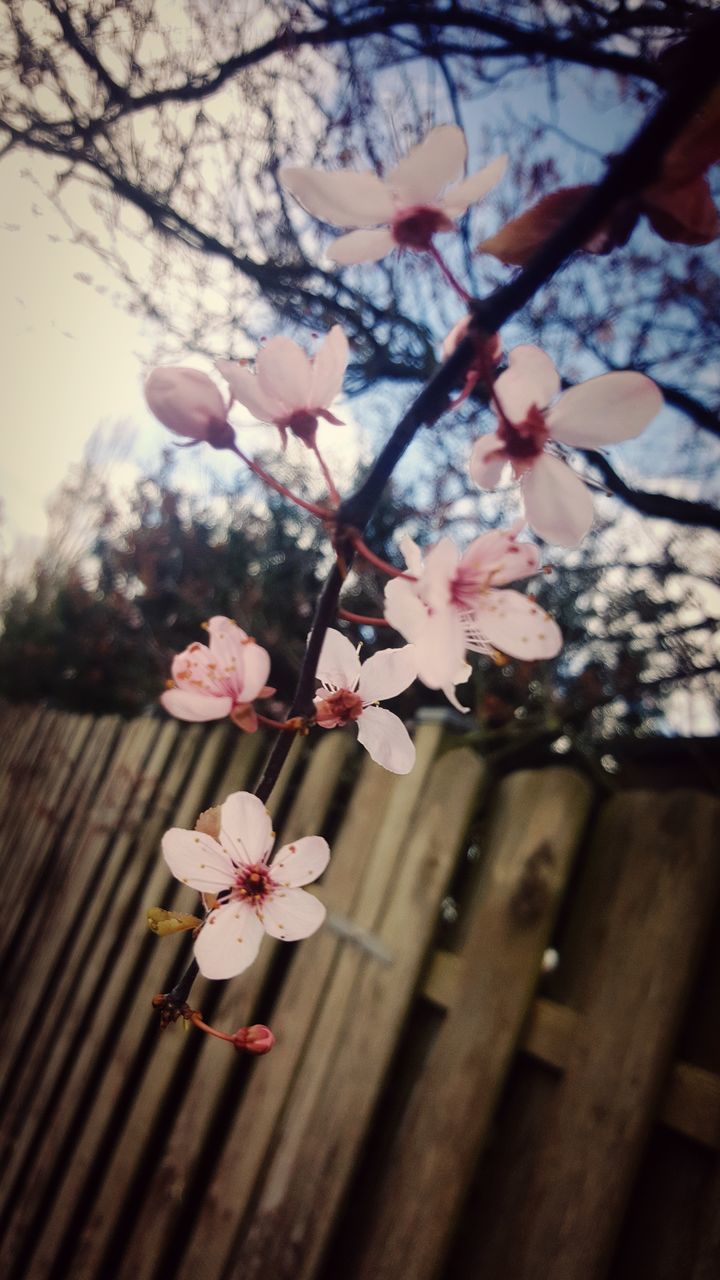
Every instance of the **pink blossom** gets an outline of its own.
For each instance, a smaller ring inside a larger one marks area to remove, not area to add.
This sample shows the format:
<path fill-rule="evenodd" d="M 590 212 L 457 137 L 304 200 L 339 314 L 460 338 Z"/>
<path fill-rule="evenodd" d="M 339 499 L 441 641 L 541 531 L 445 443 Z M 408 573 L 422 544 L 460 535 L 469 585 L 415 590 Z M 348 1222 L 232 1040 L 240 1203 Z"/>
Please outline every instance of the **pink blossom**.
<path fill-rule="evenodd" d="M 400 774 L 408 773 L 415 764 L 415 748 L 403 723 L 396 715 L 376 705 L 379 701 L 394 697 L 409 687 L 418 674 L 414 647 L 410 644 L 399 649 L 382 651 L 361 664 L 357 652 L 349 640 L 337 630 L 328 629 L 316 673 L 321 686 L 315 696 L 316 722 L 321 728 L 332 728 L 350 723 L 357 723 L 359 740 L 374 761 L 389 771 Z"/>
<path fill-rule="evenodd" d="M 172 670 L 174 686 L 161 695 L 161 703 L 170 714 L 187 721 L 207 721 L 231 716 L 234 722 L 245 731 L 254 732 L 258 726 L 257 716 L 252 703 L 258 696 L 269 696 L 266 682 L 270 668 L 270 655 L 232 620 L 222 616 L 214 616 L 208 623 L 209 645 L 194 643 L 173 659 Z"/>
<path fill-rule="evenodd" d="M 312 935 L 325 919 L 325 906 L 315 897 L 299 888 L 317 879 L 327 867 L 330 852 L 326 841 L 318 836 L 303 837 L 281 848 L 274 860 L 269 863 L 274 837 L 270 817 L 260 799 L 246 791 L 231 794 L 221 807 L 219 839 L 198 831 L 171 829 L 162 840 L 163 855 L 173 875 L 202 894 L 213 894 L 214 905 L 194 941 L 195 958 L 203 976 L 222 980 L 240 974 L 254 961 L 264 934 L 291 942 Z"/>
<path fill-rule="evenodd" d="M 434 234 L 455 230 L 454 219 L 461 217 L 470 205 L 482 199 L 503 176 L 508 157 L 498 157 L 484 168 L 461 181 L 467 157 L 467 145 L 463 131 L 455 125 L 444 125 L 436 128 L 382 179 L 370 171 L 326 171 L 303 168 L 280 169 L 280 181 L 309 213 L 335 227 L 361 228 L 336 239 L 329 250 L 329 258 L 342 265 L 376 261 L 398 246 L 420 251 L 430 249 Z"/>
<path fill-rule="evenodd" d="M 509 462 L 520 483 L 528 525 L 541 537 L 562 546 L 576 546 L 592 526 L 593 514 L 592 500 L 586 486 L 564 461 L 545 449 L 551 440 L 579 448 L 598 448 L 637 436 L 660 410 L 664 401 L 656 385 L 643 374 L 622 371 L 601 375 L 567 391 L 548 409 L 560 390 L 560 379 L 549 356 L 534 346 L 522 345 L 509 352 L 508 368 L 496 381 L 493 389 L 502 413 L 496 433 L 480 437 L 472 451 L 469 470 L 472 480 L 481 488 L 494 488 L 499 481 L 504 465 Z"/>
<path fill-rule="evenodd" d="M 162 424 L 171 430 L 196 442 L 206 442 L 217 448 L 229 448 L 234 440 L 234 433 L 227 421 L 227 409 L 220 391 L 206 374 L 198 370 L 184 367 L 158 367 L 151 371 L 145 383 L 145 395 L 149 408 Z"/>
<path fill-rule="evenodd" d="M 294 340 L 281 335 L 271 338 L 260 350 L 255 361 L 255 374 L 241 364 L 225 360 L 216 361 L 217 367 L 227 381 L 234 399 L 245 406 L 258 420 L 274 424 L 280 430 L 284 446 L 289 429 L 309 447 L 313 449 L 319 417 L 340 426 L 342 422 L 329 411 L 329 407 L 341 391 L 349 353 L 348 341 L 341 327 L 335 324 L 311 359 Z"/>
<path fill-rule="evenodd" d="M 416 579 L 396 578 L 385 587 L 385 617 L 416 649 L 419 678 L 430 688 L 440 688 L 455 703 L 451 686 L 467 677 L 467 666 L 463 667 L 466 650 L 487 653 L 498 651 L 523 660 L 552 657 L 558 653 L 563 639 L 557 625 L 533 598 L 512 590 L 499 590 L 505 583 L 534 575 L 539 569 L 539 551 L 533 544 L 516 542 L 520 524 L 507 531 L 492 531 L 476 538 L 462 555 L 449 537 L 443 537 L 425 555 L 409 537 L 401 542 L 409 571 Z"/>

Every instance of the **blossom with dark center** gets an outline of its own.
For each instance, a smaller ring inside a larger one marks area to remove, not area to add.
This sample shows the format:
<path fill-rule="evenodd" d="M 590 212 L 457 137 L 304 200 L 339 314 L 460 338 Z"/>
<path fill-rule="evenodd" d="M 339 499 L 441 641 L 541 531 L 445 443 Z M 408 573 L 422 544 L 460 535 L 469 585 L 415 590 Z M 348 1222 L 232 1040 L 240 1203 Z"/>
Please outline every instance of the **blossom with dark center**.
<path fill-rule="evenodd" d="M 187 721 L 207 721 L 228 716 L 244 731 L 254 732 L 259 725 L 253 703 L 256 698 L 268 696 L 275 691 L 266 685 L 270 667 L 270 655 L 232 620 L 222 616 L 213 616 L 208 623 L 209 645 L 194 643 L 173 659 L 172 668 L 173 685 L 159 699 L 170 714 Z"/>
<path fill-rule="evenodd" d="M 213 905 L 194 941 L 195 957 L 202 974 L 208 978 L 225 979 L 239 974 L 253 962 L 265 933 L 282 940 L 293 941 L 309 936 L 319 928 L 325 917 L 325 905 L 300 887 L 317 879 L 327 867 L 330 851 L 326 841 L 318 836 L 305 836 L 281 848 L 271 864 L 269 860 L 274 838 L 270 816 L 260 800 L 248 792 L 239 792 L 230 796 L 221 807 L 218 839 L 204 832 L 172 829 L 163 836 L 162 852 L 173 875 L 205 896 L 210 894 Z"/>
<path fill-rule="evenodd" d="M 320 686 L 315 697 L 316 723 L 322 728 L 328 729 L 357 722 L 358 739 L 375 762 L 390 771 L 400 774 L 408 773 L 415 764 L 415 748 L 400 718 L 376 704 L 397 695 L 410 686 L 417 674 L 416 654 L 412 645 L 382 651 L 361 664 L 356 650 L 346 636 L 334 629 L 328 629 L 316 671 Z"/>
<path fill-rule="evenodd" d="M 663 398 L 657 386 L 647 376 L 627 370 L 601 375 L 564 392 L 557 400 L 561 381 L 549 356 L 532 345 L 520 345 L 509 353 L 507 370 L 494 383 L 494 397 L 499 424 L 495 433 L 482 436 L 473 447 L 469 467 L 471 478 L 481 488 L 493 488 L 499 483 L 505 465 L 509 462 L 521 489 L 528 524 L 539 536 L 560 546 L 576 546 L 592 526 L 593 503 L 585 484 L 561 458 L 547 451 L 546 446 L 553 442 L 581 448 L 599 448 L 637 436 L 662 408 Z"/>
<path fill-rule="evenodd" d="M 282 184 L 310 214 L 336 227 L 359 229 L 335 239 L 327 255 L 340 265 L 377 261 L 395 248 L 428 251 L 437 233 L 455 230 L 455 221 L 494 187 L 505 171 L 507 156 L 498 157 L 483 169 L 461 180 L 467 157 L 467 144 L 463 131 L 456 125 L 443 125 L 436 128 L 382 179 L 372 172 L 345 170 L 334 172 L 304 168 L 282 168 L 279 174 Z"/>
<path fill-rule="evenodd" d="M 246 407 L 256 419 L 275 425 L 279 429 L 284 447 L 289 430 L 308 447 L 314 449 L 319 418 L 337 425 L 343 425 L 341 420 L 331 413 L 329 407 L 341 391 L 349 354 L 347 339 L 340 325 L 334 325 L 311 358 L 296 342 L 283 335 L 274 336 L 257 353 L 254 373 L 242 364 L 226 360 L 218 360 L 215 365 L 227 382 L 234 399 Z"/>

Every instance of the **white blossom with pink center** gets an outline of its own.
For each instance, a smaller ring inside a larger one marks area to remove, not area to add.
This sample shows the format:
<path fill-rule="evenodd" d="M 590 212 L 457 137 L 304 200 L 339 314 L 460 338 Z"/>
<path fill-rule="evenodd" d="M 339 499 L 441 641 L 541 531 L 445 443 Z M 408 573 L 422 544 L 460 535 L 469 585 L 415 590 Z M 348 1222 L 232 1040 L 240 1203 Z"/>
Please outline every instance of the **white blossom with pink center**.
<path fill-rule="evenodd" d="M 503 176 L 507 162 L 507 156 L 498 157 L 484 168 L 461 181 L 467 159 L 467 144 L 463 131 L 455 125 L 444 125 L 436 128 L 382 179 L 372 172 L 345 170 L 334 172 L 304 168 L 282 168 L 279 180 L 310 214 L 335 227 L 359 229 L 335 239 L 327 255 L 338 264 L 345 265 L 377 261 L 397 247 L 422 251 L 429 249 L 435 233 L 455 230 L 455 222 L 470 206 L 483 198 Z"/>
<path fill-rule="evenodd" d="M 319 878 L 328 864 L 330 853 L 326 840 L 317 836 L 303 837 L 281 848 L 271 864 L 269 860 L 274 838 L 270 816 L 260 800 L 248 792 L 239 792 L 229 796 L 220 809 L 219 840 L 202 832 L 172 829 L 163 836 L 162 851 L 172 875 L 215 902 L 194 942 L 195 957 L 201 973 L 207 978 L 226 979 L 243 972 L 256 958 L 264 933 L 287 942 L 311 936 L 325 920 L 325 907 L 317 898 L 299 888 Z"/>
<path fill-rule="evenodd" d="M 217 448 L 229 448 L 234 440 L 234 433 L 227 421 L 227 408 L 219 389 L 204 372 L 191 368 L 166 366 L 153 369 L 148 376 L 145 385 L 145 396 L 149 407 L 157 419 L 169 429 L 196 442 L 206 442 Z"/>
<path fill-rule="evenodd" d="M 484 653 L 500 652 L 526 661 L 556 656 L 563 642 L 559 627 L 531 596 L 501 588 L 507 583 L 532 576 L 539 571 L 539 551 L 534 545 L 516 541 L 521 522 L 509 530 L 488 532 L 475 539 L 462 555 L 450 538 L 442 537 L 425 555 L 408 536 L 400 544 L 410 573 L 416 579 L 396 578 L 385 586 L 385 619 L 415 646 L 419 678 L 430 688 L 442 689 L 456 706 L 451 686 L 467 678 L 469 671 L 464 661 L 466 650 Z"/>
<path fill-rule="evenodd" d="M 528 525 L 546 541 L 568 547 L 576 546 L 590 529 L 593 518 L 593 503 L 585 484 L 561 458 L 545 450 L 549 441 L 580 448 L 598 448 L 636 437 L 661 410 L 664 400 L 656 385 L 643 374 L 626 371 L 603 374 L 566 391 L 548 408 L 560 391 L 560 378 L 550 358 L 537 347 L 522 344 L 509 352 L 508 367 L 494 383 L 494 394 L 502 413 L 496 433 L 481 437 L 473 447 L 469 467 L 471 478 L 481 488 L 493 488 L 499 483 L 505 464 L 509 462 L 520 485 Z"/>
<path fill-rule="evenodd" d="M 316 721 L 319 727 L 332 728 L 351 723 L 357 723 L 358 739 L 375 762 L 391 772 L 402 774 L 410 772 L 415 762 L 415 748 L 405 727 L 399 717 L 376 704 L 398 695 L 410 686 L 417 676 L 417 658 L 412 644 L 399 649 L 381 651 L 361 664 L 357 651 L 346 636 L 334 629 L 328 629 L 316 671 L 320 686 L 315 697 Z"/>
<path fill-rule="evenodd" d="M 267 696 L 272 691 L 265 686 L 270 669 L 270 655 L 232 620 L 222 616 L 213 616 L 208 623 L 209 644 L 194 643 L 173 659 L 172 672 L 174 686 L 161 695 L 161 703 L 170 714 L 186 721 L 207 721 L 230 716 L 239 727 L 253 733 L 258 727 L 257 715 L 251 703 L 259 696 Z"/>
<path fill-rule="evenodd" d="M 292 432 L 310 448 L 314 446 L 319 417 L 340 426 L 342 421 L 330 412 L 329 407 L 341 391 L 349 354 L 348 341 L 341 327 L 337 324 L 328 333 L 312 358 L 297 343 L 283 335 L 274 336 L 257 353 L 254 373 L 241 364 L 225 360 L 217 360 L 216 366 L 227 382 L 234 399 L 246 407 L 259 421 L 273 424 L 279 428 L 285 446 L 288 430 Z"/>

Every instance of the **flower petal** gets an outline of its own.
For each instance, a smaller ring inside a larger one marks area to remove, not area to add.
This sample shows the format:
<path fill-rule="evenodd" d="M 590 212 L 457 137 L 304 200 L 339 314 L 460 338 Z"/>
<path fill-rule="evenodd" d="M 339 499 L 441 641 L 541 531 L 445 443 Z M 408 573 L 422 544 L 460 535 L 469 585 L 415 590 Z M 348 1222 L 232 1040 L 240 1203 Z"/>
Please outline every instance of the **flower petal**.
<path fill-rule="evenodd" d="M 415 541 L 408 535 L 402 535 L 399 540 L 399 548 L 405 560 L 409 572 L 418 578 L 422 575 L 423 569 L 423 558 L 421 549 Z"/>
<path fill-rule="evenodd" d="M 244 672 L 241 696 L 242 701 L 251 702 L 255 699 L 266 684 L 271 665 L 270 654 L 260 645 L 251 641 L 247 641 L 244 647 Z"/>
<path fill-rule="evenodd" d="M 551 543 L 566 547 L 576 546 L 590 529 L 593 519 L 593 504 L 591 496 L 585 484 L 563 461 L 548 454 L 543 454 L 522 478 L 521 487 L 528 525 L 541 537 Z"/>
<path fill-rule="evenodd" d="M 418 678 L 430 688 L 443 688 L 446 684 L 454 683 L 455 673 L 463 662 L 465 646 L 462 628 L 457 612 L 448 606 L 431 613 L 416 594 L 413 585 L 402 579 L 395 579 L 385 586 L 385 617 L 396 630 L 415 646 Z"/>
<path fill-rule="evenodd" d="M 533 544 L 528 542 L 518 543 L 513 530 L 492 530 L 485 534 L 481 535 L 468 546 L 461 559 L 461 568 L 474 572 L 486 572 L 490 579 L 489 585 L 495 587 L 533 575 L 537 572 L 540 560 L 539 549 Z"/>
<path fill-rule="evenodd" d="M 328 408 L 342 389 L 344 375 L 349 355 L 349 347 L 347 338 L 340 325 L 335 325 L 326 336 L 312 361 L 312 383 L 310 393 L 310 408 Z"/>
<path fill-rule="evenodd" d="M 171 872 L 178 880 L 201 892 L 218 892 L 231 886 L 235 878 L 235 869 L 229 855 L 214 838 L 202 832 L 173 828 L 162 837 L 162 853 Z"/>
<path fill-rule="evenodd" d="M 553 438 L 567 444 L 582 447 L 592 447 L 619 442 L 637 436 L 663 407 L 663 397 L 654 382 L 643 374 L 632 372 L 613 372 L 599 376 L 566 391 L 547 416 L 547 425 Z"/>
<path fill-rule="evenodd" d="M 279 175 L 281 183 L 309 213 L 331 225 L 339 227 L 371 227 L 391 220 L 394 210 L 390 192 L 381 179 L 371 172 L 342 171 L 334 172 L 303 168 L 280 168 Z"/>
<path fill-rule="evenodd" d="M 256 957 L 264 934 L 264 929 L 253 908 L 242 902 L 229 902 L 210 913 L 195 941 L 194 952 L 200 971 L 208 979 L 224 979 L 236 976 L 250 966 Z"/>
<path fill-rule="evenodd" d="M 459 550 L 448 536 L 439 539 L 427 552 L 425 556 L 424 570 L 420 586 L 422 598 L 431 609 L 444 609 L 449 606 L 452 580 L 456 572 L 460 557 Z"/>
<path fill-rule="evenodd" d="M 263 909 L 263 921 L 265 929 L 270 936 L 286 941 L 294 941 L 311 936 L 322 924 L 326 915 L 326 909 L 323 903 L 313 895 L 300 889 L 288 889 L 273 894 L 265 903 Z"/>
<path fill-rule="evenodd" d="M 396 578 L 385 585 L 385 598 L 384 615 L 387 621 L 407 640 L 412 643 L 423 635 L 427 619 L 427 609 L 419 598 L 412 584 L 401 578 Z"/>
<path fill-rule="evenodd" d="M 562 634 L 553 619 L 531 598 L 513 590 L 490 590 L 482 603 L 476 610 L 474 620 L 482 636 L 501 652 L 523 660 L 531 660 L 554 657 L 562 648 Z"/>
<path fill-rule="evenodd" d="M 507 154 L 496 158 L 486 166 L 468 177 L 450 190 L 441 202 L 444 212 L 451 218 L 460 218 L 470 205 L 479 201 L 498 183 L 505 173 L 508 161 Z"/>
<path fill-rule="evenodd" d="M 355 690 L 360 676 L 361 664 L 355 648 L 347 637 L 333 628 L 329 628 L 324 640 L 317 668 L 317 677 L 325 687 L 335 690 L 342 689 Z"/>
<path fill-rule="evenodd" d="M 297 409 L 308 408 L 312 377 L 312 369 L 309 358 L 297 343 L 285 336 L 279 335 L 270 339 L 257 355 L 256 362 L 257 377 L 262 394 L 281 402 L 286 412 L 291 413 Z"/>
<path fill-rule="evenodd" d="M 358 691 L 365 705 L 397 696 L 411 685 L 417 676 L 417 660 L 413 645 L 407 645 L 401 648 L 383 650 L 369 658 L 362 666 L 358 687 Z"/>
<path fill-rule="evenodd" d="M 534 405 L 543 410 L 560 390 L 560 379 L 552 361 L 542 350 L 529 344 L 521 344 L 508 353 L 508 369 L 495 381 L 495 392 L 506 415 L 512 422 L 519 422 L 525 418 L 530 407 Z"/>
<path fill-rule="evenodd" d="M 502 442 L 495 432 L 481 437 L 476 441 L 471 452 L 469 464 L 469 473 L 472 480 L 479 488 L 490 489 L 494 488 L 499 482 L 507 460 L 507 456 Z"/>
<path fill-rule="evenodd" d="M 420 144 L 412 148 L 406 157 L 386 175 L 386 183 L 393 191 L 400 207 L 407 205 L 431 203 L 449 183 L 457 181 L 462 176 L 467 154 L 467 145 L 463 131 L 457 125 L 444 125 L 433 129 Z"/>
<path fill-rule="evenodd" d="M 203 722 L 224 718 L 230 714 L 233 706 L 233 699 L 229 696 L 209 694 L 187 689 L 174 688 L 168 690 L 161 695 L 160 702 L 168 713 L 184 721 Z"/>
<path fill-rule="evenodd" d="M 370 706 L 365 708 L 357 723 L 359 741 L 365 747 L 373 761 L 387 770 L 399 774 L 406 774 L 414 767 L 416 755 L 415 748 L 407 730 L 398 716 L 381 707 Z"/>
<path fill-rule="evenodd" d="M 272 846 L 273 834 L 271 818 L 261 801 L 254 795 L 243 791 L 234 793 L 227 798 L 220 808 L 220 840 L 224 848 L 233 858 L 237 864 L 252 864 L 263 858 Z"/>
<path fill-rule="evenodd" d="M 384 228 L 373 230 L 364 230 L 354 231 L 336 238 L 326 251 L 327 257 L 339 265 L 351 265 L 380 260 L 397 247 L 391 232 Z"/>
<path fill-rule="evenodd" d="M 464 662 L 456 673 L 452 682 L 442 687 L 442 691 L 452 706 L 462 714 L 468 714 L 471 709 L 460 703 L 455 693 L 455 686 L 460 683 L 465 683 L 470 677 L 472 673 L 472 668 L 469 664 Z"/>
<path fill-rule="evenodd" d="M 330 850 L 326 840 L 318 836 L 307 836 L 299 839 L 281 848 L 272 863 L 272 877 L 283 888 L 296 887 L 313 882 L 323 874 L 329 862 Z"/>
<path fill-rule="evenodd" d="M 220 359 L 216 361 L 216 367 L 228 383 L 233 399 L 245 407 L 256 418 L 262 422 L 272 423 L 275 418 L 283 416 L 284 407 L 281 401 L 273 394 L 263 393 L 256 374 L 234 362 Z"/>

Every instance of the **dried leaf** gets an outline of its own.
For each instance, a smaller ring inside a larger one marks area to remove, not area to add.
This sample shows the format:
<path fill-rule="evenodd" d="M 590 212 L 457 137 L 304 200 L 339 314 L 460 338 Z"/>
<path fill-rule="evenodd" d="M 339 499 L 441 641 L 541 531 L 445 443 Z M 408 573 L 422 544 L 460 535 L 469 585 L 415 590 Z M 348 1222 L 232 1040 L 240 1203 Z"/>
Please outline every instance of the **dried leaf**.
<path fill-rule="evenodd" d="M 507 223 L 494 235 L 483 241 L 477 246 L 476 253 L 493 255 L 508 265 L 524 266 L 536 251 L 549 237 L 558 228 L 573 214 L 591 188 L 588 184 L 559 189 L 541 198 L 535 205 Z"/>
<path fill-rule="evenodd" d="M 720 86 L 716 88 L 667 152 L 663 162 L 661 184 L 676 187 L 681 186 L 704 174 L 709 167 L 720 161 Z"/>
<path fill-rule="evenodd" d="M 703 175 L 679 187 L 670 187 L 661 182 L 646 190 L 643 197 L 643 209 L 655 231 L 666 241 L 698 246 L 707 244 L 715 240 L 720 232 L 720 221 L 707 180 Z"/>

